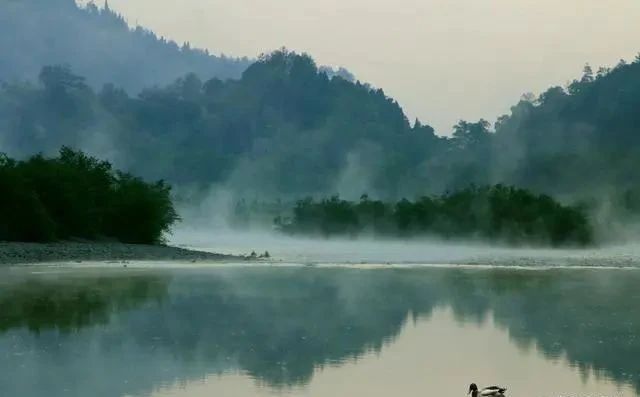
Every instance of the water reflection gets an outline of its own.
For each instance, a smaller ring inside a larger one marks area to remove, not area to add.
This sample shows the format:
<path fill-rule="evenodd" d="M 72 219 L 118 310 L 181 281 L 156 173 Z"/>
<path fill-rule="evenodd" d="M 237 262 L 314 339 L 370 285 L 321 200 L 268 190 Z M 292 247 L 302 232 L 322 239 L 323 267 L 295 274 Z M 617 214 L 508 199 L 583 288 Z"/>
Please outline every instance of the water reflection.
<path fill-rule="evenodd" d="M 107 325 L 109 317 L 113 313 L 132 308 L 147 300 L 160 298 L 166 294 L 167 280 L 163 278 L 145 275 L 140 277 L 108 277 L 101 275 L 93 277 L 78 277 L 71 274 L 62 278 L 50 275 L 37 278 L 33 277 L 22 280 L 5 280 L 0 287 L 0 332 L 15 328 L 24 327 L 37 334 L 44 330 L 54 328 L 64 332 L 77 331 L 81 328 L 95 324 Z"/>
<path fill-rule="evenodd" d="M 66 274 L 55 278 L 35 276 L 0 283 L 0 352 L 6 359 L 0 360 L 0 391 L 9 396 L 136 396 L 174 389 L 176 384 L 205 380 L 223 374 L 207 392 L 220 392 L 230 380 L 245 384 L 250 377 L 269 390 L 306 395 L 302 390 L 320 373 L 335 371 L 345 376 L 349 367 L 360 368 L 378 355 L 380 365 L 410 373 L 409 367 L 387 356 L 397 345 L 419 350 L 428 347 L 433 357 L 432 371 L 444 366 L 437 364 L 448 357 L 465 373 L 478 366 L 463 353 L 474 351 L 472 339 L 490 329 L 502 330 L 510 345 L 519 349 L 522 363 L 534 356 L 563 367 L 575 366 L 585 375 L 592 374 L 640 389 L 640 317 L 635 307 L 640 300 L 639 271 L 554 270 L 534 271 L 447 269 L 379 269 L 254 268 L 173 271 L 168 273 L 122 271 L 109 275 Z M 475 327 L 476 331 L 455 337 L 453 324 Z M 494 370 L 511 366 L 489 361 L 480 363 L 482 368 Z M 448 377 L 462 376 L 463 389 L 473 375 L 455 373 Z M 238 388 L 232 395 L 254 395 L 240 393 Z M 409 341 L 407 332 L 415 329 Z"/>
<path fill-rule="evenodd" d="M 605 378 L 591 374 L 582 379 L 578 370 L 571 367 L 565 358 L 549 361 L 533 347 L 525 354 L 509 341 L 508 332 L 499 328 L 489 319 L 481 325 L 457 322 L 449 308 L 435 309 L 430 319 L 407 323 L 394 343 L 385 346 L 380 355 L 373 353 L 367 354 L 356 361 L 348 361 L 336 366 L 325 366 L 316 370 L 312 379 L 306 386 L 274 390 L 254 384 L 241 375 L 210 376 L 198 381 L 164 387 L 154 393 L 153 397 L 202 397 L 216 395 L 242 397 L 303 396 L 307 397 L 350 396 L 384 397 L 393 396 L 454 395 L 464 396 L 469 379 L 485 384 L 500 380 L 508 380 L 511 396 L 553 397 L 562 396 L 634 396 L 634 391 L 628 386 L 619 387 Z"/>

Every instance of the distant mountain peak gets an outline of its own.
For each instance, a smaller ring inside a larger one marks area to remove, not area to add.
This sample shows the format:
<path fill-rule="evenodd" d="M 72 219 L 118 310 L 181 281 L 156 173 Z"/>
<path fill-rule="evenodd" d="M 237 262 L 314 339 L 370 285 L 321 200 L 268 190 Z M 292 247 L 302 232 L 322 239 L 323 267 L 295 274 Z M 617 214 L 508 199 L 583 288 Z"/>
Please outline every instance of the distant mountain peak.
<path fill-rule="evenodd" d="M 195 73 L 205 79 L 216 77 L 221 79 L 238 78 L 251 63 L 250 59 L 211 55 L 207 50 L 192 48 L 189 43 L 180 45 L 140 26 L 130 28 L 123 16 L 115 12 L 106 0 L 101 7 L 94 2 L 78 2 L 71 0 L 26 0 L 0 2 L 0 46 L 3 50 L 3 56 L 0 62 L 0 79 L 6 81 L 33 80 L 44 65 L 67 64 L 76 72 L 86 77 L 89 84 L 97 88 L 106 83 L 112 83 L 134 93 L 146 87 L 167 84 L 188 73 Z"/>

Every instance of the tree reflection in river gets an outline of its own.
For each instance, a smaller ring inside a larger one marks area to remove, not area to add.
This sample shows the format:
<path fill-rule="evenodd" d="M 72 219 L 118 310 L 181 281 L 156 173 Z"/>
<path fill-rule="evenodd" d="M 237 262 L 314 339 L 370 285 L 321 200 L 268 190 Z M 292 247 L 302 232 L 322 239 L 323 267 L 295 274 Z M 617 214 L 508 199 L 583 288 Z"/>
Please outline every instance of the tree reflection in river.
<path fill-rule="evenodd" d="M 439 268 L 383 269 L 230 267 L 206 270 L 184 270 L 161 274 L 151 271 L 127 275 L 74 278 L 71 282 L 62 278 L 52 282 L 35 276 L 19 283 L 0 284 L 0 352 L 6 351 L 8 359 L 0 367 L 0 390 L 26 397 L 46 395 L 83 395 L 106 396 L 147 393 L 164 384 L 198 379 L 211 374 L 239 372 L 277 389 L 308 383 L 318 367 L 352 361 L 393 341 L 408 319 L 427 318 L 436 308 L 451 307 L 458 321 L 481 324 L 491 315 L 498 325 L 508 330 L 512 340 L 522 348 L 534 344 L 551 359 L 562 355 L 585 372 L 591 368 L 618 382 L 631 383 L 640 391 L 640 339 L 640 317 L 635 306 L 640 300 L 638 271 L 566 270 L 451 269 Z"/>
<path fill-rule="evenodd" d="M 168 279 L 146 275 L 142 277 L 108 277 L 104 276 L 92 277 L 76 277 L 48 280 L 30 278 L 17 284 L 0 285 L 0 332 L 23 326 L 36 333 L 53 328 L 64 332 L 77 331 L 84 327 L 96 324 L 107 325 L 110 314 L 133 308 L 150 299 L 158 299 L 165 295 Z"/>

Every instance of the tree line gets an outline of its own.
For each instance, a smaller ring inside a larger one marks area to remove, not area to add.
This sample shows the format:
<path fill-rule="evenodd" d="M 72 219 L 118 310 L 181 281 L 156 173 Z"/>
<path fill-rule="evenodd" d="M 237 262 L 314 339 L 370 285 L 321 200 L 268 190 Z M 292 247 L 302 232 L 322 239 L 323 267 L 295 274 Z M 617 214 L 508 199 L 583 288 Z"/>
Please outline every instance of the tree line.
<path fill-rule="evenodd" d="M 54 153 L 63 144 L 92 153 L 99 151 L 107 154 L 113 163 L 146 178 L 167 180 L 174 184 L 208 186 L 213 183 L 226 183 L 240 191 L 297 196 L 328 191 L 344 167 L 347 154 L 362 147 L 381 152 L 383 145 L 396 152 L 404 147 L 427 147 L 421 141 L 437 140 L 431 129 L 420 126 L 413 135 L 401 108 L 381 91 L 348 79 L 344 71 L 337 74 L 318 67 L 310 57 L 283 50 L 264 56 L 245 71 L 241 79 L 223 81 L 215 78 L 204 82 L 196 74 L 189 74 L 167 86 L 147 88 L 135 96 L 111 83 L 96 91 L 68 66 L 57 65 L 42 67 L 37 84 L 20 82 L 5 83 L 0 90 L 0 128 L 4 151 L 21 157 L 35 152 Z M 398 152 L 397 157 L 416 160 L 423 154 L 417 151 L 410 156 Z M 387 182 L 379 180 L 381 188 Z"/>
<path fill-rule="evenodd" d="M 0 155 L 0 241 L 22 241 L 45 242 L 74 238 L 94 240 L 99 239 L 115 240 L 127 243 L 155 244 L 163 241 L 163 236 L 179 218 L 173 206 L 170 195 L 170 186 L 162 181 L 150 183 L 129 174 L 113 170 L 111 164 L 66 147 L 61 149 L 58 156 L 50 158 L 36 155 L 24 160 L 15 160 L 4 155 Z"/>
<path fill-rule="evenodd" d="M 473 239 L 515 245 L 583 246 L 593 243 L 593 232 L 588 218 L 583 208 L 563 205 L 546 195 L 537 195 L 527 190 L 501 185 L 480 187 L 471 187 L 437 196 L 425 196 L 413 201 L 405 199 L 395 202 L 372 200 L 366 195 L 356 202 L 343 200 L 336 196 L 320 200 L 309 198 L 298 201 L 289 216 L 278 216 L 275 220 L 276 228 L 285 233 L 295 235 L 312 235 L 325 237 L 370 235 L 386 237 L 410 237 L 423 236 L 447 239 Z"/>
<path fill-rule="evenodd" d="M 223 183 L 246 197 L 262 196 L 294 198 L 306 195 L 325 196 L 336 192 L 354 199 L 364 192 L 389 200 L 461 189 L 471 185 L 508 184 L 563 197 L 579 197 L 602 203 L 610 202 L 610 194 L 640 186 L 637 170 L 639 154 L 640 56 L 630 62 L 621 60 L 615 67 L 594 69 L 587 64 L 581 75 L 565 86 L 552 87 L 539 95 L 527 94 L 494 124 L 484 120 L 462 120 L 438 135 L 426 122 L 408 120 L 399 104 L 380 89 L 358 81 L 347 71 L 318 67 L 310 56 L 281 49 L 252 61 L 213 56 L 202 51 L 168 41 L 143 28 L 130 29 L 126 21 L 106 6 L 79 7 L 74 0 L 30 0 L 1 2 L 0 21 L 0 47 L 6 48 L 0 70 L 0 150 L 20 158 L 41 152 L 53 156 L 63 144 L 105 157 L 119 168 L 149 179 L 165 179 L 174 184 L 202 186 Z"/>
<path fill-rule="evenodd" d="M 262 56 L 236 80 L 202 79 L 191 73 L 167 86 L 148 88 L 134 96 L 110 83 L 97 92 L 67 66 L 49 66 L 42 69 L 37 83 L 5 83 L 0 90 L 0 127 L 3 150 L 20 157 L 40 151 L 52 155 L 62 145 L 103 153 L 116 165 L 149 179 L 165 179 L 174 184 L 204 186 L 222 182 L 245 197 L 262 196 L 293 198 L 308 195 L 321 196 L 336 192 L 354 199 L 364 192 L 389 200 L 441 193 L 470 186 L 504 183 L 560 196 L 602 199 L 613 191 L 639 187 L 636 125 L 640 122 L 636 110 L 640 104 L 640 62 L 622 62 L 614 68 L 594 72 L 587 66 L 583 76 L 566 87 L 553 87 L 538 97 L 528 95 L 494 125 L 484 120 L 458 122 L 449 136 L 438 136 L 431 127 L 418 121 L 410 124 L 399 105 L 382 90 L 320 69 L 310 57 L 281 50 Z"/>

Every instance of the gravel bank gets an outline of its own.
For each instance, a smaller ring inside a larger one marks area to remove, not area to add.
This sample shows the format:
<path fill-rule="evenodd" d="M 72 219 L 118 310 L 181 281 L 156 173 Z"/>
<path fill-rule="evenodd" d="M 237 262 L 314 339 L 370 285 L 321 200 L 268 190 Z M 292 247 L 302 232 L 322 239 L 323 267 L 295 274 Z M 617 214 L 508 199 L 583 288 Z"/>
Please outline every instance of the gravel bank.
<path fill-rule="evenodd" d="M 153 260 L 170 261 L 174 260 L 189 261 L 211 261 L 248 259 L 244 258 L 164 246 L 135 245 L 116 243 L 86 243 L 66 242 L 42 244 L 36 243 L 26 243 L 0 242 L 0 265 L 53 262 L 80 261 Z"/>

